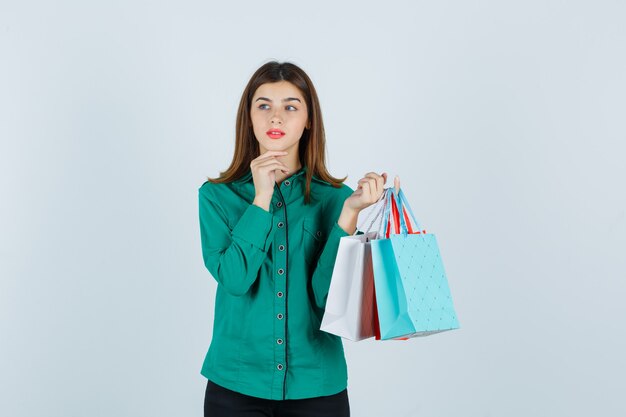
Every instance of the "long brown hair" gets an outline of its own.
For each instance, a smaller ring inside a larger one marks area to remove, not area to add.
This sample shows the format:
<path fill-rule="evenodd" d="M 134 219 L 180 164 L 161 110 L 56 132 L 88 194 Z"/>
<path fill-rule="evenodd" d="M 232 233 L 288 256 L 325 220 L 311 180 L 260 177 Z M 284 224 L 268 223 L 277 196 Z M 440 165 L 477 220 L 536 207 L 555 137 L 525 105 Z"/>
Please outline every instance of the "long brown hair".
<path fill-rule="evenodd" d="M 304 130 L 299 143 L 299 158 L 302 165 L 306 166 L 305 197 L 306 205 L 310 202 L 310 186 L 313 175 L 337 188 L 348 178 L 335 178 L 328 173 L 325 161 L 325 133 L 318 96 L 311 80 L 301 68 L 292 63 L 271 61 L 261 66 L 252 76 L 244 90 L 239 105 L 236 121 L 236 132 L 234 156 L 230 165 L 226 171 L 220 173 L 219 178 L 207 178 L 211 183 L 226 183 L 231 182 L 243 176 L 249 169 L 251 161 L 260 155 L 259 145 L 254 135 L 250 114 L 252 99 L 258 87 L 265 83 L 271 83 L 281 81 L 288 81 L 298 88 L 305 98 L 311 128 Z"/>

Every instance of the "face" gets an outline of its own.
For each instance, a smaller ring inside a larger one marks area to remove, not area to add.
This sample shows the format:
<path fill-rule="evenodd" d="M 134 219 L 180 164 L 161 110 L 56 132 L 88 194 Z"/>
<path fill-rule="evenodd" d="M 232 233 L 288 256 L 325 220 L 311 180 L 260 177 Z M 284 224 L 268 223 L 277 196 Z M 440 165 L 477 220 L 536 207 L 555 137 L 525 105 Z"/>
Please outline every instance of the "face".
<path fill-rule="evenodd" d="M 288 81 L 281 81 L 270 83 L 266 83 L 259 86 L 253 96 L 250 111 L 251 119 L 255 136 L 259 144 L 261 153 L 272 150 L 286 151 L 297 154 L 299 142 L 305 127 L 309 128 L 308 117 L 308 110 L 303 95 L 297 87 Z"/>

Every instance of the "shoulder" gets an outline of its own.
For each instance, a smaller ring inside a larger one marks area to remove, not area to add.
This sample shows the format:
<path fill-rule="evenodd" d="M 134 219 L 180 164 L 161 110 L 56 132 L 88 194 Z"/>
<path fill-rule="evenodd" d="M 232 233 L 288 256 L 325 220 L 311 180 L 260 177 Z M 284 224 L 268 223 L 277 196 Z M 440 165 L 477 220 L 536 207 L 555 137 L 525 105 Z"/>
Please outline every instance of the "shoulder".
<path fill-rule="evenodd" d="M 312 187 L 312 191 L 323 201 L 327 204 L 342 204 L 344 200 L 350 196 L 354 191 L 351 187 L 344 183 L 342 183 L 339 187 L 335 187 L 328 183 L 315 181 Z"/>
<path fill-rule="evenodd" d="M 210 192 L 210 191 L 213 187 L 216 184 L 214 184 L 209 181 L 205 181 L 205 182 L 201 184 L 201 185 L 198 189 L 199 193 L 205 193 Z"/>
<path fill-rule="evenodd" d="M 230 185 L 226 183 L 214 183 L 209 181 L 205 181 L 198 189 L 199 194 L 211 198 L 216 198 L 222 195 L 230 190 Z"/>
<path fill-rule="evenodd" d="M 335 193 L 343 197 L 343 199 L 344 199 L 350 196 L 354 191 L 351 187 L 344 183 L 342 183 L 340 187 L 336 189 Z"/>

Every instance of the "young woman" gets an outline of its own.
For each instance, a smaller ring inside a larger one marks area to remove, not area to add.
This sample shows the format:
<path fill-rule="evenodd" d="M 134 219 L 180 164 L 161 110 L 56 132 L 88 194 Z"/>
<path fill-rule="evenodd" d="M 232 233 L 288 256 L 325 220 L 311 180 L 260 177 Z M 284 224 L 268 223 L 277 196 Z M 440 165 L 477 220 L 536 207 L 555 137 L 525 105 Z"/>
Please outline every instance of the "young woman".
<path fill-rule="evenodd" d="M 292 63 L 268 62 L 255 72 L 244 90 L 237 113 L 234 157 L 229 168 L 216 179 L 209 178 L 199 189 L 199 212 L 203 260 L 208 270 L 218 283 L 215 304 L 213 337 L 200 373 L 208 378 L 204 406 L 205 416 L 316 416 L 342 417 L 350 414 L 347 390 L 347 369 L 341 338 L 319 330 L 340 238 L 355 233 L 358 213 L 381 198 L 387 175 L 370 172 L 360 179 L 356 192 L 328 173 L 325 163 L 325 137 L 320 106 L 313 84 L 304 71 Z"/>

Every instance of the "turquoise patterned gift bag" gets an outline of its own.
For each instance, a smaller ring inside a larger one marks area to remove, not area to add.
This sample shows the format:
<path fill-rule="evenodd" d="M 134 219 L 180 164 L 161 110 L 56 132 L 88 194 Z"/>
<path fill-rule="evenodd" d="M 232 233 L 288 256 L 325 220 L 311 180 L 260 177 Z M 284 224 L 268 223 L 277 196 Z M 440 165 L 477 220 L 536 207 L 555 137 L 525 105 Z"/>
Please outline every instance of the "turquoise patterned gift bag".
<path fill-rule="evenodd" d="M 385 190 L 387 202 L 379 232 L 380 239 L 371 240 L 371 249 L 375 288 L 375 295 L 380 333 L 376 338 L 383 340 L 409 338 L 428 335 L 459 328 L 459 326 L 438 245 L 435 235 L 421 229 L 402 190 L 396 194 L 392 187 Z M 393 226 L 395 233 L 390 233 Z M 416 227 L 415 231 L 410 219 Z"/>

